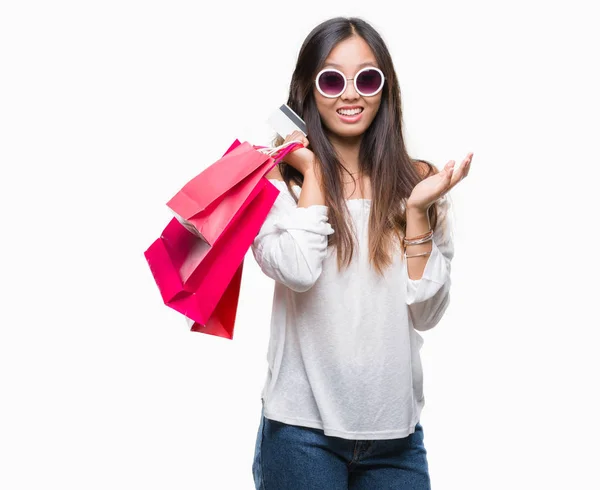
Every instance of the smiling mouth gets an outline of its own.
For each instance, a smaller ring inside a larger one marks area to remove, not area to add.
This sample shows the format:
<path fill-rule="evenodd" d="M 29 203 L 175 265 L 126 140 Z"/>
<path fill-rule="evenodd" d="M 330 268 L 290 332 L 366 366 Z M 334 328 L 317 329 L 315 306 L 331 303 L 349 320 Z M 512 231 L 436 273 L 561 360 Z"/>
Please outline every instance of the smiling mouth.
<path fill-rule="evenodd" d="M 336 112 L 341 115 L 346 116 L 355 116 L 363 112 L 365 110 L 362 108 L 357 108 L 355 109 L 338 109 Z"/>

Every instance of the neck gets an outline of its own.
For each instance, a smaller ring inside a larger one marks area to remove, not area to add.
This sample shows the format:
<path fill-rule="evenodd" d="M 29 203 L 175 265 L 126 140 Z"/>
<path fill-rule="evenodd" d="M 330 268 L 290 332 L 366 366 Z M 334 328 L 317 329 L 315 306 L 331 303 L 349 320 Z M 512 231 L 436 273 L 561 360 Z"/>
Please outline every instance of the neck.
<path fill-rule="evenodd" d="M 362 135 L 350 138 L 343 138 L 330 134 L 329 138 L 337 154 L 345 168 L 352 174 L 358 174 L 360 168 L 359 159 L 360 146 L 362 138 Z"/>

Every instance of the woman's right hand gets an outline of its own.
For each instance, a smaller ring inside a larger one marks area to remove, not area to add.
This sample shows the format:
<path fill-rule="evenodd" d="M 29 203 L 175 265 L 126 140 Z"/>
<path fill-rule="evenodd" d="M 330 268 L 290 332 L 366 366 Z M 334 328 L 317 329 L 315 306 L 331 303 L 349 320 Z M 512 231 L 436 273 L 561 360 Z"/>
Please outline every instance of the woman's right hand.
<path fill-rule="evenodd" d="M 300 131 L 294 131 L 285 138 L 284 143 L 287 143 L 291 141 L 300 141 L 304 146 L 303 148 L 299 148 L 289 153 L 283 160 L 286 163 L 298 170 L 303 175 L 310 171 L 314 170 L 315 160 L 315 156 L 313 152 L 307 148 L 309 142 L 305 135 Z"/>

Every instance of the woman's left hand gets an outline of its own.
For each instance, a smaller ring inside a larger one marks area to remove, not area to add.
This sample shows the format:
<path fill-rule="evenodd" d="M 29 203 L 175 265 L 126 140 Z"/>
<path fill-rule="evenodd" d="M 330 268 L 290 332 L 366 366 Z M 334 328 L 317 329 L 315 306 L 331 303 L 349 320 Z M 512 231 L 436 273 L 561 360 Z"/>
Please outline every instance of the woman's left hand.
<path fill-rule="evenodd" d="M 469 153 L 456 169 L 454 160 L 449 161 L 441 171 L 419 182 L 414 188 L 407 202 L 407 208 L 411 208 L 426 212 L 431 205 L 449 191 L 459 182 L 467 176 L 469 172 L 473 153 Z"/>

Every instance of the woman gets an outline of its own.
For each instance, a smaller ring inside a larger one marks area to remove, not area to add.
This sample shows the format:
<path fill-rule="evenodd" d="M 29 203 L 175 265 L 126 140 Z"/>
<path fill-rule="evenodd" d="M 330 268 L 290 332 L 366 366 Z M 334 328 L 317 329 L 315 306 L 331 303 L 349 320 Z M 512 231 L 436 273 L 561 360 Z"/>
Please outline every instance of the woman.
<path fill-rule="evenodd" d="M 288 105 L 306 121 L 309 140 L 300 132 L 290 134 L 284 141 L 300 139 L 305 146 L 293 152 L 267 177 L 282 191 L 251 248 L 262 271 L 276 281 L 268 355 L 269 369 L 262 395 L 263 409 L 252 470 L 257 489 L 273 490 L 320 489 L 427 489 L 430 484 L 420 416 L 424 403 L 420 350 L 423 340 L 417 331 L 435 327 L 449 304 L 450 262 L 453 256 L 447 192 L 468 174 L 472 153 L 457 167 L 452 160 L 439 172 L 430 163 L 410 159 L 403 141 L 400 90 L 391 57 L 380 35 L 365 21 L 355 18 L 335 18 L 318 25 L 304 41 L 291 82 Z"/>

